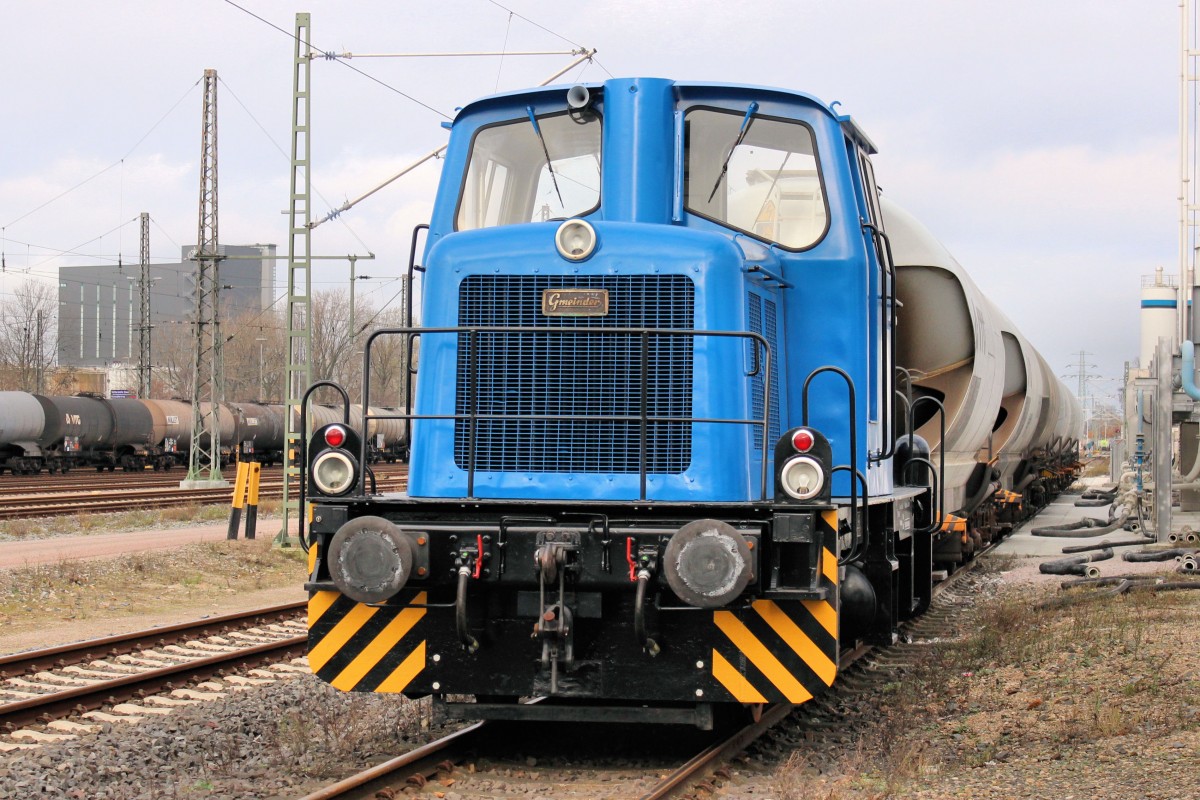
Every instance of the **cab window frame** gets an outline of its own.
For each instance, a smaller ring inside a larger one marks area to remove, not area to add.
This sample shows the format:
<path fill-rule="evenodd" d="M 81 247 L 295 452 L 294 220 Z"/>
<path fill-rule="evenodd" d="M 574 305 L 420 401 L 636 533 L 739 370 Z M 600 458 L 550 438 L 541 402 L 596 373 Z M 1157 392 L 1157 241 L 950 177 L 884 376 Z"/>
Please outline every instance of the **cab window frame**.
<path fill-rule="evenodd" d="M 789 252 L 803 252 L 818 246 L 827 236 L 832 226 L 831 211 L 818 139 L 813 125 L 801 119 L 757 112 L 753 116 L 749 133 L 753 134 L 753 123 L 763 121 L 794 125 L 805 130 L 811 144 L 815 173 L 825 219 L 823 227 L 811 242 L 799 246 L 789 245 L 734 224 L 730 220 L 717 217 L 694 208 L 690 201 L 692 174 L 690 159 L 692 152 L 692 121 L 688 118 L 695 112 L 714 112 L 742 119 L 746 114 L 745 108 L 698 104 L 686 107 L 682 112 L 683 140 L 681 156 L 682 188 L 682 203 L 684 212 Z M 715 154 L 718 160 L 714 163 L 719 167 L 719 159 L 725 157 L 723 152 Z M 723 183 L 729 179 L 727 175 L 721 179 Z M 710 187 L 701 187 L 706 193 Z M 733 136 L 728 143 L 733 144 Z"/>
<path fill-rule="evenodd" d="M 453 214 L 453 231 L 464 231 L 481 230 L 525 224 L 536 224 L 539 220 L 521 220 L 510 222 L 492 222 L 464 227 L 460 224 L 468 189 L 468 181 L 475 159 L 476 147 L 479 137 L 487 132 L 501 127 L 524 124 L 530 128 L 530 136 L 537 139 L 528 116 L 515 116 L 482 125 L 473 132 L 467 151 Z M 602 173 L 604 152 L 603 129 L 603 115 L 597 108 L 589 108 L 586 113 L 595 118 L 587 124 L 599 125 L 596 150 L 598 174 L 596 191 L 596 202 L 588 209 L 575 213 L 568 218 L 586 217 L 598 211 L 602 205 Z M 486 166 L 489 182 L 496 173 L 497 167 L 504 170 L 504 182 L 513 184 L 515 170 L 511 163 L 491 159 Z M 539 113 L 534 112 L 540 126 L 544 126 L 545 120 L 562 116 L 571 116 L 580 112 L 567 109 Z M 499 205 L 495 210 L 489 209 L 482 215 L 486 218 L 495 218 L 501 210 Z M 513 185 L 507 185 L 501 191 L 508 193 L 515 191 Z M 545 167 L 544 160 L 535 176 L 540 178 Z M 536 181 L 530 190 L 536 190 Z"/>

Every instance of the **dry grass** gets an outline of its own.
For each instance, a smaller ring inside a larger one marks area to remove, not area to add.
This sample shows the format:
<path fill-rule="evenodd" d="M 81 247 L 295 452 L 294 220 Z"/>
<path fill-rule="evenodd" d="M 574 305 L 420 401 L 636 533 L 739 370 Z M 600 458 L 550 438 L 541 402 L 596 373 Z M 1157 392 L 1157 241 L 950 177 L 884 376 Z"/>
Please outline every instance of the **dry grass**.
<path fill-rule="evenodd" d="M 1045 770 L 1045 762 L 1093 764 L 1098 754 L 1121 754 L 1130 739 L 1140 746 L 1200 730 L 1200 711 L 1180 699 L 1200 697 L 1200 654 L 1195 619 L 1200 609 L 1200 592 L 1142 593 L 1118 597 L 1095 597 L 1065 609 L 1038 609 L 1028 590 L 1007 589 L 977 609 L 963 639 L 931 647 L 925 658 L 911 670 L 862 699 L 865 721 L 852 725 L 851 744 L 817 749 L 801 745 L 777 773 L 774 788 L 780 800 L 856 800 L 912 796 L 923 789 L 922 797 L 958 796 L 928 788 L 966 786 L 1028 757 L 1032 772 Z"/>
<path fill-rule="evenodd" d="M 45 538 L 55 536 L 142 530 L 214 523 L 229 519 L 229 505 L 210 504 L 206 505 L 189 504 L 165 509 L 144 509 L 121 512 L 93 514 L 76 514 L 68 516 L 8 520 L 0 521 L 0 540 Z M 268 501 L 260 504 L 259 518 L 278 513 L 279 501 Z"/>
<path fill-rule="evenodd" d="M 1108 476 L 1110 472 L 1110 460 L 1108 455 L 1100 455 L 1085 463 L 1081 476 L 1084 478 L 1101 477 Z"/>
<path fill-rule="evenodd" d="M 273 549 L 270 538 L 187 545 L 171 551 L 136 552 L 112 559 L 78 561 L 72 560 L 0 572 L 0 627 L 11 632 L 57 620 L 84 621 L 95 617 L 157 612 L 187 601 L 268 588 L 298 586 L 304 579 L 303 553 L 298 549 Z"/>
<path fill-rule="evenodd" d="M 276 763 L 292 768 L 302 764 L 301 772 L 316 777 L 329 777 L 344 773 L 344 764 L 375 753 L 395 754 L 403 745 L 405 740 L 414 738 L 429 726 L 430 704 L 428 700 L 413 701 L 395 695 L 344 693 L 322 684 L 313 691 L 321 695 L 322 702 L 312 704 L 312 708 L 294 708 L 283 711 L 278 718 L 275 729 L 266 733 L 262 743 L 265 750 L 273 754 Z"/>

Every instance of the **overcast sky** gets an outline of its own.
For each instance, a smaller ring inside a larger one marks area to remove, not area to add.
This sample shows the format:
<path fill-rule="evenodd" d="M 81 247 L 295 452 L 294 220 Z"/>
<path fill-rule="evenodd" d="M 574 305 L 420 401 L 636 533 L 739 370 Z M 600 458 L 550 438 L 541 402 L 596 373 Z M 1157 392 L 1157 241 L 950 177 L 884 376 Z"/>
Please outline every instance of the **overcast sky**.
<path fill-rule="evenodd" d="M 933 231 L 1062 376 L 1072 374 L 1084 350 L 1096 393 L 1112 395 L 1124 361 L 1137 359 L 1140 277 L 1160 265 L 1177 274 L 1178 8 L 1176 0 L 909 0 L 573 2 L 465 0 L 283 3 L 227 0 L 8 3 L 0 28 L 0 216 L 6 296 L 25 274 L 53 282 L 58 265 L 139 261 L 138 213 L 150 213 L 152 261 L 178 261 L 180 246 L 196 244 L 201 93 L 197 85 L 206 67 L 218 70 L 220 241 L 227 244 L 273 242 L 286 254 L 294 13 L 312 12 L 311 41 L 320 51 L 363 53 L 598 49 L 596 62 L 573 70 L 562 82 L 634 75 L 775 85 L 809 92 L 855 116 L 877 144 L 876 173 L 886 194 L 907 207 Z M 336 61 L 314 61 L 312 83 L 314 216 L 357 196 L 447 140 L 439 123 L 477 96 L 534 85 L 571 61 L 568 55 L 474 59 L 354 59 L 348 63 L 377 82 Z M 424 166 L 314 233 L 314 254 L 376 253 L 375 263 L 359 261 L 360 293 L 382 302 L 394 297 L 414 224 L 428 219 L 439 162 Z M 319 288 L 346 285 L 346 266 L 328 263 L 314 273 Z"/>

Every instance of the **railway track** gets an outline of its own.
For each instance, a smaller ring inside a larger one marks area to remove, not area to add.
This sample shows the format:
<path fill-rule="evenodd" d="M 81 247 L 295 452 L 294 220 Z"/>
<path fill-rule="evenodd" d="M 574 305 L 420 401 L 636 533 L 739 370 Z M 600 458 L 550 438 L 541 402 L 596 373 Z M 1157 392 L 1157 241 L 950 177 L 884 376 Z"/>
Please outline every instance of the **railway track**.
<path fill-rule="evenodd" d="M 43 487 L 37 492 L 1 492 L 0 519 L 33 518 L 82 513 L 94 513 L 168 507 L 193 504 L 224 504 L 230 502 L 233 486 L 216 489 L 179 489 L 178 484 L 182 476 L 180 472 L 178 476 L 158 486 L 140 484 L 130 488 L 108 485 L 102 478 L 84 488 L 68 487 L 62 490 L 57 487 Z M 377 486 L 380 492 L 399 491 L 407 486 L 407 467 L 394 467 L 386 471 L 376 470 Z M 282 496 L 283 477 L 277 473 L 260 483 L 259 499 L 276 499 Z"/>
<path fill-rule="evenodd" d="M 164 473 L 147 470 L 140 472 L 107 472 L 77 471 L 64 475 L 43 473 L 37 476 L 0 476 L 0 496 L 35 492 L 127 486 L 132 487 L 144 487 L 177 485 L 186 475 L 186 469 L 173 469 Z M 263 477 L 281 474 L 281 467 L 267 467 L 262 470 Z M 226 480 L 232 481 L 237 473 L 232 469 L 225 469 L 222 473 Z"/>
<path fill-rule="evenodd" d="M 94 710 L 107 706 L 120 709 L 122 701 L 172 690 L 175 701 L 191 699 L 179 686 L 205 680 L 226 671 L 282 662 L 303 655 L 307 639 L 302 616 L 305 604 L 300 602 L 46 649 L 0 657 L 0 731 L 14 738 L 35 738 L 14 736 L 25 725 L 44 724 L 75 714 L 103 720 Z"/>
<path fill-rule="evenodd" d="M 564 749 L 560 729 L 523 723 L 488 721 L 475 723 L 416 749 L 304 796 L 303 800 L 343 800 L 388 796 L 387 791 L 406 787 L 422 796 L 437 796 L 451 785 L 459 796 L 470 797 L 503 786 L 505 796 L 553 796 L 557 798 L 625 797 L 660 800 L 671 797 L 719 760 L 732 756 L 790 713 L 792 706 L 784 705 L 772 707 L 757 721 L 724 733 L 685 731 L 665 749 L 657 731 L 621 726 L 617 735 L 606 736 L 601 744 L 591 739 L 588 759 L 598 758 L 609 763 L 584 768 L 578 763 L 577 753 L 545 759 L 529 759 L 519 753 L 480 758 L 478 754 L 510 750 L 513 746 Z M 628 754 L 638 750 L 657 754 L 629 759 Z M 469 761 L 469 770 L 457 768 Z M 610 725 L 605 733 L 614 734 Z"/>
<path fill-rule="evenodd" d="M 837 730 L 841 711 L 853 697 L 891 679 L 934 640 L 960 634 L 963 607 L 973 602 L 978 588 L 964 584 L 994 543 L 935 587 L 929 611 L 902 626 L 902 640 L 890 646 L 867 645 L 846 653 L 841 660 L 838 680 L 828 693 L 802 706 L 779 704 L 764 708 L 757 719 L 702 741 L 689 756 L 669 765 L 659 762 L 640 764 L 621 759 L 613 766 L 580 767 L 578 747 L 567 756 L 552 756 L 546 764 L 540 758 L 533 769 L 521 754 L 490 756 L 518 741 L 527 747 L 538 731 L 504 722 L 479 722 L 304 796 L 303 800 L 344 800 L 375 797 L 381 791 L 419 788 L 419 796 L 441 796 L 449 785 L 459 797 L 492 796 L 492 787 L 501 783 L 512 796 L 552 796 L 556 798 L 635 797 L 645 800 L 665 800 L 693 790 L 690 796 L 708 797 L 719 792 L 719 787 L 732 773 L 725 763 L 761 739 L 764 747 L 788 747 Z M 587 736 L 587 760 L 595 758 L 594 736 Z M 562 741 L 553 741 L 548 747 L 561 749 Z"/>

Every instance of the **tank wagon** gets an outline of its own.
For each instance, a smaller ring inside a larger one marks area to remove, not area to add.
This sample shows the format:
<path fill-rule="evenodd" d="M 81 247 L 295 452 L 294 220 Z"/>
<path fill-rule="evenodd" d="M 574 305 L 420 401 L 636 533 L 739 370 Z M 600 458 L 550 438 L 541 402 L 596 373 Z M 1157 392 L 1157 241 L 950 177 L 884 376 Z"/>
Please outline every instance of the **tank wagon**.
<path fill-rule="evenodd" d="M 57 473 L 85 467 L 105 471 L 167 470 L 187 463 L 192 433 L 192 405 L 180 400 L 109 399 L 87 394 L 65 397 L 45 396 L 8 390 L 0 393 L 0 471 L 16 474 Z M 229 403 L 218 406 L 218 419 L 223 463 L 253 459 L 268 465 L 283 462 L 285 408 L 280 404 Z M 375 461 L 407 452 L 407 426 L 401 419 L 377 422 Z M 341 419 L 338 411 L 317 406 L 321 423 Z M 384 409 L 373 409 L 373 413 L 384 414 Z"/>
<path fill-rule="evenodd" d="M 424 252 L 423 327 L 376 331 L 367 344 L 363 401 L 369 404 L 371 349 L 386 336 L 420 340 L 421 362 L 410 421 L 412 469 L 407 493 L 371 494 L 364 470 L 369 429 L 336 421 L 315 432 L 307 456 L 309 579 L 309 664 L 320 677 L 342 690 L 430 695 L 461 716 L 711 722 L 716 710 L 807 701 L 835 680 L 840 656 L 862 642 L 892 642 L 900 623 L 927 607 L 934 583 L 1059 490 L 1074 476 L 1079 407 L 1012 322 L 995 310 L 952 256 L 912 217 L 880 197 L 870 160 L 876 148 L 855 121 L 805 93 L 761 87 L 618 78 L 595 85 L 541 88 L 486 98 L 465 106 L 454 120 Z M 448 695 L 474 695 L 474 703 L 445 703 Z"/>

